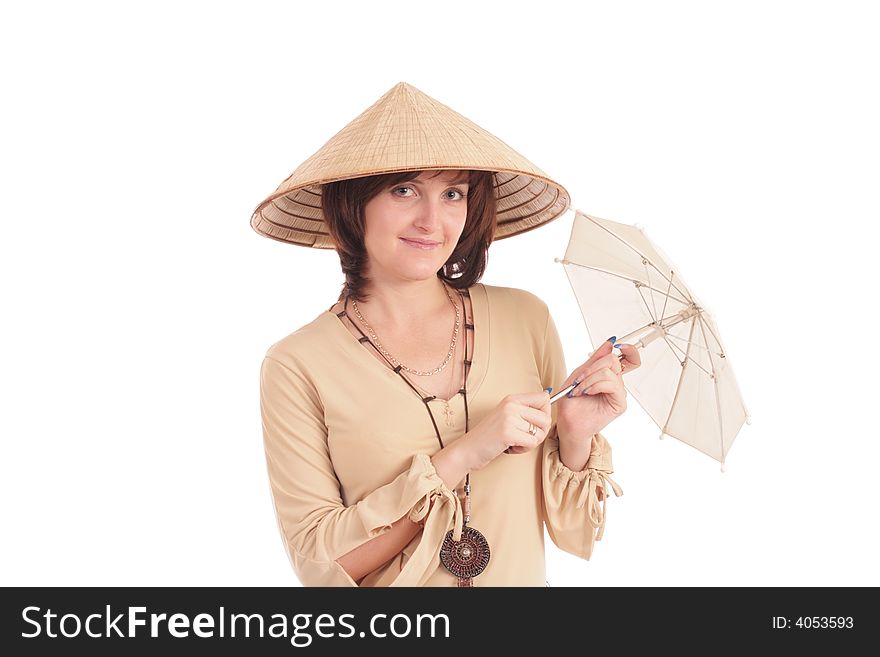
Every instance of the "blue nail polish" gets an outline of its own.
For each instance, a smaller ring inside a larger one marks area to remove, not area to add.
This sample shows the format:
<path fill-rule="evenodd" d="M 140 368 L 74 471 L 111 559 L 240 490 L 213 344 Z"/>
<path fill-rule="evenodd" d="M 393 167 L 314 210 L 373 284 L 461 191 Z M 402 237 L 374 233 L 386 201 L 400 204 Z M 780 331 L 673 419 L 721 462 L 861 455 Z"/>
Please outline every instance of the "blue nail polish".
<path fill-rule="evenodd" d="M 606 341 L 612 342 L 612 345 L 617 340 L 616 336 L 612 336 Z"/>
<path fill-rule="evenodd" d="M 613 348 L 620 348 L 622 343 L 617 343 L 613 345 Z"/>
<path fill-rule="evenodd" d="M 544 389 L 548 394 L 552 393 L 553 388 L 551 387 L 549 387 Z"/>
<path fill-rule="evenodd" d="M 567 395 L 568 398 L 572 398 L 574 390 L 571 390 Z"/>

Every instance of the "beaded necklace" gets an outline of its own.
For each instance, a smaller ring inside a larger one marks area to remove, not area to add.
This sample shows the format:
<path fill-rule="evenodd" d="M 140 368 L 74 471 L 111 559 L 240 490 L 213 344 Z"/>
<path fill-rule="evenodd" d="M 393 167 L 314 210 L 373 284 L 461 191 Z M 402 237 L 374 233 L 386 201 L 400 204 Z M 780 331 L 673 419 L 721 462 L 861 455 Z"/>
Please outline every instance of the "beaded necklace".
<path fill-rule="evenodd" d="M 470 498 L 471 488 L 468 472 L 464 487 L 463 524 L 460 541 L 453 541 L 453 530 L 448 530 L 440 551 L 440 560 L 446 569 L 458 578 L 458 587 L 472 587 L 474 578 L 487 567 L 490 557 L 490 549 L 487 541 L 481 533 L 468 525 L 470 518 Z M 421 399 L 429 414 L 440 448 L 445 447 L 429 404 L 432 400 L 437 399 L 436 395 L 425 396 L 401 373 L 402 365 L 393 363 L 386 354 L 379 350 L 367 335 L 360 329 L 347 313 L 349 295 L 346 295 L 344 309 L 336 314 L 340 318 L 346 316 L 362 337 L 357 340 L 363 344 L 368 344 L 378 351 L 393 369 Z M 468 341 L 466 336 L 464 342 L 463 379 L 462 388 L 457 392 L 463 396 L 465 415 L 465 434 L 469 429 L 469 421 L 466 384 L 468 374 L 472 361 L 468 359 Z M 458 290 L 464 312 L 465 329 L 474 332 L 474 324 L 468 321 L 467 308 L 464 297 L 470 298 L 470 290 Z"/>

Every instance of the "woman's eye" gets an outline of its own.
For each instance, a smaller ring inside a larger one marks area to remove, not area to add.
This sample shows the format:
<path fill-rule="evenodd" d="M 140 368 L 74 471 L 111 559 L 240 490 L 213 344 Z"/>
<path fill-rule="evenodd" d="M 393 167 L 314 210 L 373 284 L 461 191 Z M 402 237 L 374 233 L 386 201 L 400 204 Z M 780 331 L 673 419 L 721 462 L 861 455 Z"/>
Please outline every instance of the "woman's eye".
<path fill-rule="evenodd" d="M 450 189 L 445 192 L 449 200 L 460 200 L 465 198 L 466 194 L 462 191 L 458 189 Z M 413 192 L 413 188 L 408 186 L 399 186 L 392 190 L 395 195 L 406 197 L 411 196 L 411 194 L 407 194 L 406 191 Z"/>

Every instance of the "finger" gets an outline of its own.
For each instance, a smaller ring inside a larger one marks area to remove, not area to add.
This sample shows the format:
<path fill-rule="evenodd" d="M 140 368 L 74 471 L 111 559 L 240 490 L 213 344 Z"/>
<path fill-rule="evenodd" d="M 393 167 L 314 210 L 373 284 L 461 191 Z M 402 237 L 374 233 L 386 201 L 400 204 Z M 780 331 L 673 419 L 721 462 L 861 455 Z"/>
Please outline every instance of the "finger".
<path fill-rule="evenodd" d="M 508 434 L 509 445 L 504 453 L 522 453 L 530 450 L 542 443 L 548 434 L 553 422 L 547 415 L 534 408 L 523 406 L 521 410 L 521 416 L 514 419 L 513 433 Z M 528 433 L 532 424 L 536 427 L 534 435 Z"/>
<path fill-rule="evenodd" d="M 609 381 L 614 382 L 619 378 L 617 373 L 608 368 L 602 368 L 587 377 L 569 393 L 570 398 L 585 394 L 585 391 L 602 381 Z"/>
<path fill-rule="evenodd" d="M 573 371 L 562 385 L 560 389 L 564 388 L 578 380 L 582 381 L 585 376 L 589 376 L 596 368 L 596 363 L 601 359 L 612 354 L 613 348 L 613 343 L 616 338 L 612 336 L 596 349 L 584 363 L 579 366 Z"/>
<path fill-rule="evenodd" d="M 615 372 L 619 373 L 621 369 L 621 363 L 619 357 L 610 352 L 609 354 L 598 360 L 591 366 L 587 368 L 584 373 L 585 376 L 589 376 L 594 372 L 604 369 L 609 369 Z"/>
<path fill-rule="evenodd" d="M 595 367 L 590 368 L 585 371 L 577 378 L 572 382 L 577 382 L 577 387 L 568 396 L 577 396 L 578 392 L 588 385 L 588 381 L 598 372 L 607 371 L 616 376 L 622 372 L 621 364 L 617 357 L 612 354 L 610 354 L 597 363 Z"/>
<path fill-rule="evenodd" d="M 533 424 L 538 427 L 538 435 L 542 434 L 546 435 L 549 431 L 552 425 L 552 417 L 550 413 L 546 413 L 538 409 L 528 407 L 524 407 L 521 415 L 522 419 L 521 423 L 518 422 L 518 428 L 526 432 L 529 430 L 529 423 Z"/>
<path fill-rule="evenodd" d="M 617 381 L 611 381 L 603 379 L 590 386 L 585 394 L 591 396 L 604 393 L 609 394 L 617 401 L 618 405 L 624 405 L 626 397 L 625 388 Z"/>
<path fill-rule="evenodd" d="M 641 359 L 639 349 L 633 345 L 623 343 L 619 348 L 623 359 L 622 363 L 627 371 L 631 371 L 641 365 Z"/>
<path fill-rule="evenodd" d="M 617 337 L 613 336 L 601 344 L 590 356 L 585 363 L 585 365 L 590 363 L 608 354 L 612 353 L 613 349 L 613 345 Z"/>
<path fill-rule="evenodd" d="M 541 409 L 549 405 L 550 394 L 545 389 L 539 392 L 520 393 L 509 396 L 514 400 L 528 407 Z"/>

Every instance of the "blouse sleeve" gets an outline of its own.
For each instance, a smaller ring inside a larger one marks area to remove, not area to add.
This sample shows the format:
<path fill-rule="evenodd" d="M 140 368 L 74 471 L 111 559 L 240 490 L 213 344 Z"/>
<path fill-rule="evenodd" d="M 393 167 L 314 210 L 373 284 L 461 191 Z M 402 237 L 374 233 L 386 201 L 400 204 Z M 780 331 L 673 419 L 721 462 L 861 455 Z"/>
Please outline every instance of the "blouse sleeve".
<path fill-rule="evenodd" d="M 419 544 L 390 586 L 422 586 L 436 569 L 439 550 L 448 528 L 454 528 L 456 537 L 460 538 L 462 519 L 460 501 L 437 474 L 429 455 L 421 453 L 415 455 L 408 469 L 350 506 L 344 505 L 329 453 L 323 407 L 314 384 L 298 369 L 294 370 L 267 355 L 262 362 L 260 377 L 261 416 L 268 472 L 276 519 L 293 569 L 303 586 L 358 586 L 336 559 L 391 528 L 391 524 L 405 516 L 424 526 Z"/>
<path fill-rule="evenodd" d="M 552 408 L 553 426 L 543 444 L 542 475 L 545 519 L 550 537 L 560 549 L 588 560 L 592 554 L 594 542 L 602 539 L 606 515 L 605 504 L 609 484 L 617 497 L 624 492 L 609 476 L 613 471 L 610 444 L 600 432 L 592 437 L 590 457 L 582 471 L 572 471 L 560 460 L 556 418 L 556 405 Z M 560 385 L 568 376 L 562 345 L 552 316 L 548 313 L 541 369 L 542 386 L 547 387 Z"/>

